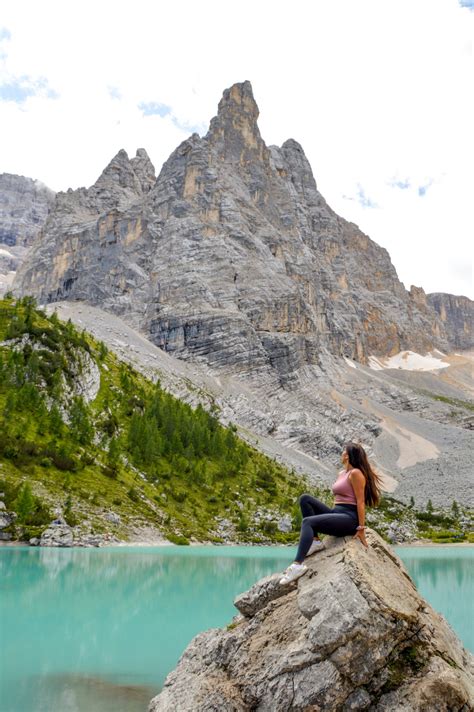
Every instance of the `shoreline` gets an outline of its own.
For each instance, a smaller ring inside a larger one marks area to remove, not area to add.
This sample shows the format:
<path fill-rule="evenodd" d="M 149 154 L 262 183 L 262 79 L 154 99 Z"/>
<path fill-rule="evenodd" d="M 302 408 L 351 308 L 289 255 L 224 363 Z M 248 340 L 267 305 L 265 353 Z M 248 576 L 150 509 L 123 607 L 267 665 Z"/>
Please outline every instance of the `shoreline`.
<path fill-rule="evenodd" d="M 99 544 L 99 546 L 83 546 L 79 545 L 50 547 L 32 546 L 26 541 L 0 541 L 0 548 L 5 547 L 15 548 L 16 547 L 27 547 L 33 549 L 87 549 L 126 548 L 167 547 L 188 548 L 204 546 L 208 546 L 218 548 L 227 547 L 246 546 L 285 547 L 289 548 L 296 547 L 298 543 L 292 544 L 254 544 L 229 542 L 221 544 L 206 542 L 191 542 L 185 545 L 175 544 L 169 540 L 157 541 L 144 540 L 140 541 L 124 541 Z M 388 544 L 393 548 L 422 548 L 474 547 L 474 542 L 436 543 L 429 540 L 414 540 L 416 541 L 393 544 Z"/>

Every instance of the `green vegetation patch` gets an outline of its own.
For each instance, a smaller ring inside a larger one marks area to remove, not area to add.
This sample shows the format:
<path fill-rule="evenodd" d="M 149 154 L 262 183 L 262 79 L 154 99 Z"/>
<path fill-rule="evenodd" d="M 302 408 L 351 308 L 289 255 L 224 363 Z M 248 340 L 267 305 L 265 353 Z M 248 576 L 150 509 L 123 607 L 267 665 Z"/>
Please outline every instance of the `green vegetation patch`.
<path fill-rule="evenodd" d="M 71 526 L 90 520 L 95 531 L 110 529 L 125 539 L 129 524 L 156 525 L 175 543 L 187 543 L 191 540 L 221 541 L 220 523 L 226 521 L 230 538 L 245 541 L 295 541 L 299 527 L 296 497 L 308 488 L 302 479 L 237 438 L 235 426 L 223 427 L 212 412 L 186 405 L 115 358 L 102 344 L 76 329 L 71 322 L 62 323 L 53 312 L 50 317 L 37 308 L 33 298 L 0 300 L 0 417 L 3 436 L 0 443 L 0 474 L 8 491 L 15 491 L 15 497 L 9 495 L 6 507 L 18 511 L 17 493 L 25 491 L 35 498 L 37 510 L 43 512 L 42 524 L 49 523 L 53 505 L 60 506 Z M 100 371 L 100 389 L 92 402 L 85 402 L 80 384 L 89 359 Z M 278 531 L 276 519 L 283 514 L 291 514 L 296 528 L 288 534 Z M 15 526 L 17 536 L 27 536 L 34 521 L 19 517 Z M 109 509 L 120 515 L 122 524 L 111 527 L 102 517 Z M 273 511 L 275 520 L 254 524 L 257 510 Z"/>

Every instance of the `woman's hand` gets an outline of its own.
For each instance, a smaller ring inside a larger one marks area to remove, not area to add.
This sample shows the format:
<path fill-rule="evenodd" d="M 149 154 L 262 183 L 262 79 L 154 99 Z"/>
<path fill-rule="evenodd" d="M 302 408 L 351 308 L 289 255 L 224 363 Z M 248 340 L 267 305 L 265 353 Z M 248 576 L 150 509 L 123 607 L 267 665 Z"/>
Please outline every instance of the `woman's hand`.
<path fill-rule="evenodd" d="M 358 529 L 355 534 L 353 538 L 358 538 L 367 549 L 368 545 L 365 535 L 365 529 Z"/>

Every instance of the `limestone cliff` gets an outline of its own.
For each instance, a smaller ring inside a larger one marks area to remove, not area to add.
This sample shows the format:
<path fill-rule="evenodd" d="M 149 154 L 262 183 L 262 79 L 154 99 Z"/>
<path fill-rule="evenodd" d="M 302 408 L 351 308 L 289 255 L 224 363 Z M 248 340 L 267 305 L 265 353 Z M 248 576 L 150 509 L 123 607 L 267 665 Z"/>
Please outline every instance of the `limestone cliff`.
<path fill-rule="evenodd" d="M 49 210 L 54 200 L 54 192 L 39 181 L 22 176 L 3 173 L 0 177 L 0 242 L 8 246 L 16 246 L 29 247 L 43 225 Z"/>
<path fill-rule="evenodd" d="M 423 352 L 435 346 L 448 349 L 447 332 L 431 304 L 421 305 L 404 289 L 386 252 L 356 227 L 334 213 L 319 192 L 301 145 L 290 139 L 280 147 L 265 145 L 257 126 L 258 111 L 249 81 L 226 89 L 206 136 L 193 135 L 179 146 L 164 165 L 155 183 L 151 164 L 143 149 L 131 160 L 121 150 L 92 188 L 60 193 L 39 240 L 23 266 L 14 286 L 17 292 L 34 294 L 41 300 L 80 299 L 122 315 L 160 347 L 180 357 L 202 360 L 215 369 L 252 376 L 269 369 L 284 386 L 292 382 L 296 370 L 320 363 L 322 354 L 344 355 L 365 362 L 370 354 L 391 355 L 405 348 Z"/>
<path fill-rule="evenodd" d="M 435 310 L 438 314 L 445 328 L 449 342 L 453 346 L 458 349 L 466 349 L 473 348 L 474 344 L 474 302 L 463 296 L 458 296 L 442 293 L 432 293 L 427 295 L 427 301 Z"/>
<path fill-rule="evenodd" d="M 326 550 L 307 559 L 309 570 L 297 583 L 281 588 L 278 574 L 263 579 L 235 600 L 235 605 L 242 612 L 227 629 L 212 629 L 196 636 L 183 654 L 175 670 L 168 675 L 161 693 L 151 701 L 148 712 L 216 712 L 345 712 L 351 710 L 368 710 L 372 712 L 468 712 L 474 708 L 473 657 L 464 649 L 444 619 L 421 598 L 399 559 L 377 534 L 369 531 L 367 551 L 356 541 L 328 537 Z"/>
<path fill-rule="evenodd" d="M 49 210 L 54 200 L 54 192 L 38 181 L 26 177 L 4 173 L 0 177 L 0 294 L 10 287 L 16 271 L 24 258 L 27 250 L 41 230 Z"/>

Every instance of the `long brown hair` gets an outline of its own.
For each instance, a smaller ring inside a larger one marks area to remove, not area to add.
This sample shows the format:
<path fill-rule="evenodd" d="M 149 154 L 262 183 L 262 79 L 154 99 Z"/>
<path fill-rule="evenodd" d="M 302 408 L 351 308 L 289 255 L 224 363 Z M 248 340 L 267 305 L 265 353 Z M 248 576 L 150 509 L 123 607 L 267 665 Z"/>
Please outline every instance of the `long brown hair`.
<path fill-rule="evenodd" d="M 355 470 L 357 467 L 364 475 L 366 480 L 365 493 L 365 503 L 369 506 L 378 506 L 381 496 L 381 478 L 372 468 L 368 460 L 365 450 L 361 445 L 351 442 L 345 444 L 345 449 L 349 458 L 349 462 Z"/>

